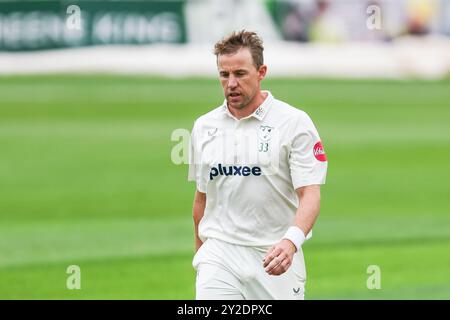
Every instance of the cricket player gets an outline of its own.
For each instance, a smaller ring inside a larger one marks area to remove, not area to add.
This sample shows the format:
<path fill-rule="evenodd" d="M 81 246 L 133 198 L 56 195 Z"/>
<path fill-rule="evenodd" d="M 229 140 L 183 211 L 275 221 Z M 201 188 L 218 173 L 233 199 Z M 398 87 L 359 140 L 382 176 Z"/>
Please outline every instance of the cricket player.
<path fill-rule="evenodd" d="M 277 99 L 268 91 L 261 90 L 261 82 L 266 76 L 267 68 L 263 60 L 263 43 L 256 33 L 245 31 L 235 32 L 215 44 L 215 50 L 218 72 L 225 98 L 222 105 L 197 119 L 194 124 L 191 137 L 189 180 L 196 182 L 193 212 L 196 252 L 192 264 L 197 271 L 196 286 L 196 299 L 220 300 L 263 299 L 304 299 L 306 276 L 302 245 L 309 237 L 320 210 L 320 185 L 325 183 L 327 168 L 327 159 L 318 133 L 309 116 L 304 112 Z"/>

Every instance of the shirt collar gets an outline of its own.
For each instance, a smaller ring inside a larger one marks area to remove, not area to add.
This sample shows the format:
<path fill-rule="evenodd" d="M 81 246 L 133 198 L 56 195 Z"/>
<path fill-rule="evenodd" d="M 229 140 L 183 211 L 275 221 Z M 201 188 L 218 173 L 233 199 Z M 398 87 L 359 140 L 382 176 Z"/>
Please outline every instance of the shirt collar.
<path fill-rule="evenodd" d="M 268 112 L 271 106 L 274 99 L 273 95 L 268 91 L 262 91 L 263 93 L 267 93 L 267 96 L 261 105 L 250 115 L 240 120 L 245 119 L 252 117 L 253 117 L 261 121 L 263 120 L 265 116 Z M 232 118 L 237 120 L 231 113 L 228 108 L 226 98 L 222 106 L 222 111 Z"/>

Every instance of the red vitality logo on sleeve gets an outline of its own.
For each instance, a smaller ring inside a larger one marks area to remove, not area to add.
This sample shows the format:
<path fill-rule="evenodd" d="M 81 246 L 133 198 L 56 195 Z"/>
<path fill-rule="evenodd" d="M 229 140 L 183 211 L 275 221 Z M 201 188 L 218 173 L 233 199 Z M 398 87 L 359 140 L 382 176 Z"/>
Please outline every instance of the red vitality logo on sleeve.
<path fill-rule="evenodd" d="M 313 151 L 315 157 L 318 161 L 325 162 L 327 161 L 327 158 L 322 144 L 319 140 L 314 146 Z"/>

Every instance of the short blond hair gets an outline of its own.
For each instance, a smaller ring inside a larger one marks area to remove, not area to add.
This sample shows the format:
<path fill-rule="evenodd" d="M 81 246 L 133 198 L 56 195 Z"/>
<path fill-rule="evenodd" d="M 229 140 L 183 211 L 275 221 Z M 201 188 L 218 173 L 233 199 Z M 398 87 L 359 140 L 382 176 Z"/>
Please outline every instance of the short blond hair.
<path fill-rule="evenodd" d="M 248 48 L 252 56 L 253 63 L 257 69 L 264 64 L 263 53 L 264 48 L 263 45 L 263 41 L 258 36 L 255 32 L 252 32 L 243 30 L 241 31 L 232 33 L 228 36 L 217 42 L 214 47 L 214 53 L 218 59 L 218 55 L 231 54 L 235 53 L 242 48 Z"/>

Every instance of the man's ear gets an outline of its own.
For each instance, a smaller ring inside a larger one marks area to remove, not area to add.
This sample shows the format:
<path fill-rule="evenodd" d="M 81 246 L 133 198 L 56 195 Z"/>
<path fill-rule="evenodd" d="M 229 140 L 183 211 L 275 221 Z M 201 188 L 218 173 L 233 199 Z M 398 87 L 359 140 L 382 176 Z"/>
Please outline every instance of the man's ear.
<path fill-rule="evenodd" d="M 266 75 L 267 71 L 267 66 L 265 65 L 261 65 L 258 71 L 258 76 L 260 81 L 264 79 Z"/>

